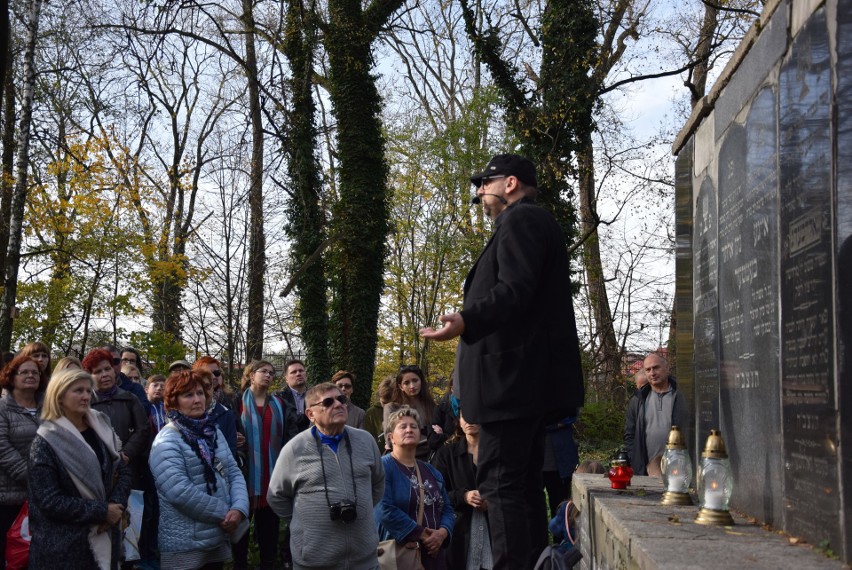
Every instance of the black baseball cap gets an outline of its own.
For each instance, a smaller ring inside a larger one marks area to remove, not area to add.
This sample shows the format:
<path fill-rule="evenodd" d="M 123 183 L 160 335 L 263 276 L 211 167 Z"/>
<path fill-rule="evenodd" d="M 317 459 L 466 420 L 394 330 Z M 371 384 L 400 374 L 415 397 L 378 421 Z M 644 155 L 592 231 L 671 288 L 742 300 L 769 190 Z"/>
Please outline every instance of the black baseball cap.
<path fill-rule="evenodd" d="M 534 164 L 528 159 L 519 155 L 513 154 L 501 154 L 493 157 L 486 166 L 483 172 L 471 176 L 471 181 L 477 188 L 481 186 L 483 179 L 500 176 L 516 176 L 523 184 L 537 188 L 537 184 L 535 168 Z"/>

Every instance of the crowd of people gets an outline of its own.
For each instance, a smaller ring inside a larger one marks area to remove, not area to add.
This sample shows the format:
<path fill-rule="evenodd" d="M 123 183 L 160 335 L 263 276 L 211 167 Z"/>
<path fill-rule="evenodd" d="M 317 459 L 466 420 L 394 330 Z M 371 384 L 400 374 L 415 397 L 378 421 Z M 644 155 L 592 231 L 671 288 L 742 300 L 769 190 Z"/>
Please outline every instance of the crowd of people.
<path fill-rule="evenodd" d="M 364 411 L 349 400 L 357 377 L 341 370 L 327 381 L 308 388 L 304 362 L 291 359 L 282 370 L 287 387 L 275 392 L 275 366 L 263 359 L 245 366 L 239 393 L 231 393 L 218 360 L 209 356 L 171 364 L 168 376 L 154 376 L 141 383 L 145 366 L 137 350 L 107 346 L 92 351 L 81 361 L 65 358 L 52 371 L 49 348 L 37 342 L 26 346 L 0 373 L 5 394 L 0 413 L 0 532 L 12 524 L 28 498 L 32 533 L 30 568 L 53 568 L 59 559 L 65 568 L 220 568 L 232 557 L 234 568 L 247 568 L 250 540 L 258 547 L 261 568 L 377 568 L 387 559 L 416 560 L 416 568 L 531 569 L 548 541 L 544 485 L 549 491 L 552 509 L 565 501 L 576 453 L 570 428 L 584 400 L 584 384 L 570 288 L 570 268 L 564 233 L 552 215 L 534 203 L 538 192 L 535 165 L 520 155 L 504 154 L 493 157 L 482 172 L 470 177 L 484 214 L 494 222 L 494 234 L 465 280 L 463 308 L 440 317 L 441 328 L 421 328 L 420 335 L 435 343 L 459 338 L 453 389 L 436 404 L 426 376 L 418 366 L 405 366 L 378 386 L 376 403 Z M 130 496 L 145 496 L 137 561 L 122 563 L 121 529 Z"/>
<path fill-rule="evenodd" d="M 341 369 L 326 382 L 308 388 L 304 362 L 289 360 L 283 368 L 284 389 L 275 391 L 276 368 L 270 361 L 255 361 L 245 367 L 239 392 L 231 391 L 220 362 L 211 356 L 171 364 L 168 375 L 141 376 L 146 367 L 137 350 L 106 346 L 93 349 L 81 360 L 67 356 L 53 366 L 47 346 L 31 342 L 0 370 L 0 526 L 2 541 L 27 500 L 32 534 L 29 568 L 53 568 L 60 558 L 65 568 L 220 568 L 230 559 L 234 568 L 248 568 L 250 541 L 256 545 L 262 568 L 375 568 L 381 540 L 394 540 L 400 548 L 414 551 L 425 569 L 493 567 L 487 519 L 488 503 L 476 489 L 479 426 L 465 421 L 458 399 L 451 390 L 436 405 L 426 376 L 417 365 L 404 366 L 377 386 L 376 403 L 365 411 L 350 401 L 357 376 Z M 137 559 L 128 562 L 121 535 L 132 489 L 145 496 Z"/>

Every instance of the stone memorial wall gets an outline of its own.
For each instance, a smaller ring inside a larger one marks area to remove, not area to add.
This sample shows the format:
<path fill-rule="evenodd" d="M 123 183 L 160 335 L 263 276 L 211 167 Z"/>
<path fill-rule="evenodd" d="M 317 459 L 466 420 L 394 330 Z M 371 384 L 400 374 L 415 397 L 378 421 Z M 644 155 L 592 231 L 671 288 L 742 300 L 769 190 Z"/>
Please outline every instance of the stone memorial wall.
<path fill-rule="evenodd" d="M 685 369 L 681 355 L 693 351 L 691 403 L 695 412 L 692 455 L 696 459 L 711 427 L 722 429 L 736 480 L 732 508 L 852 561 L 852 440 L 852 322 L 852 0 L 780 0 L 767 2 L 760 23 L 754 27 L 710 93 L 701 101 L 675 144 L 678 241 L 677 340 L 678 370 Z M 692 273 L 692 290 L 682 276 Z"/>

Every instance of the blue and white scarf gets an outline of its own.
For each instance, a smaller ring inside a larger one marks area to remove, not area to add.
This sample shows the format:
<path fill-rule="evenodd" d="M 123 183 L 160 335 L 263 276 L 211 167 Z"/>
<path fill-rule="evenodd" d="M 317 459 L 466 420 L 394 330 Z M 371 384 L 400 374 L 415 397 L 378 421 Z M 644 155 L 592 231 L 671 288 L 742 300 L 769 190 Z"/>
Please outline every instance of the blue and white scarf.
<path fill-rule="evenodd" d="M 283 445 L 284 410 L 278 399 L 271 394 L 267 394 L 266 403 L 259 414 L 251 389 L 246 389 L 242 396 L 242 404 L 241 418 L 245 431 L 248 448 L 248 474 L 247 481 L 249 497 L 261 496 L 264 486 L 261 480 L 263 471 L 262 454 L 268 454 L 268 470 L 270 474 L 274 467 Z M 262 450 L 263 418 L 268 407 L 273 414 L 271 424 L 268 449 Z"/>

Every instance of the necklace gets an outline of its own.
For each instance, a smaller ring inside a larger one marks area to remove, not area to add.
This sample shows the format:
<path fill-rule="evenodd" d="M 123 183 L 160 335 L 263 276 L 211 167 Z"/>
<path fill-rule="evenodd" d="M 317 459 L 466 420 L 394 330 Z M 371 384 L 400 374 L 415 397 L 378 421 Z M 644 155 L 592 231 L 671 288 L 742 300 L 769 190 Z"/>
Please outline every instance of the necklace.
<path fill-rule="evenodd" d="M 393 458 L 398 467 L 401 472 L 410 482 L 413 488 L 421 489 L 419 488 L 425 489 L 425 485 L 418 482 L 416 475 L 417 465 L 415 460 L 415 467 L 409 467 L 405 465 L 401 462 L 395 458 Z"/>

